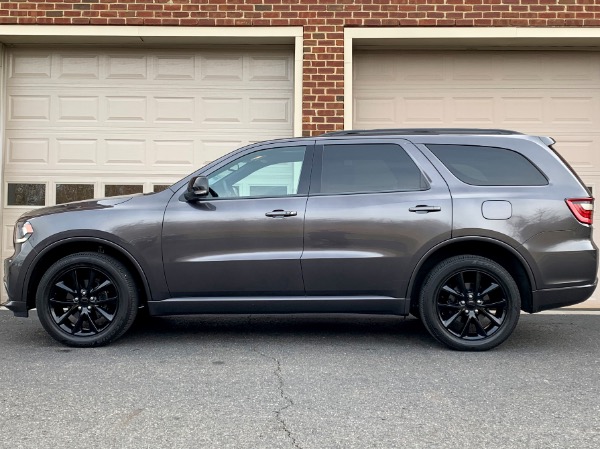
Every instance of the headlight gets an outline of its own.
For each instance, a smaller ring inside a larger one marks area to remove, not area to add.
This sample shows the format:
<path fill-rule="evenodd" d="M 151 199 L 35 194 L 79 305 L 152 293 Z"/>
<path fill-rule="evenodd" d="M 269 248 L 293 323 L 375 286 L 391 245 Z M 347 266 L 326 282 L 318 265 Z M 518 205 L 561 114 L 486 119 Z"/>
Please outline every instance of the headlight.
<path fill-rule="evenodd" d="M 28 238 L 34 233 L 33 227 L 29 221 L 23 222 L 17 222 L 15 226 L 14 235 L 14 244 L 21 244 L 28 240 Z"/>

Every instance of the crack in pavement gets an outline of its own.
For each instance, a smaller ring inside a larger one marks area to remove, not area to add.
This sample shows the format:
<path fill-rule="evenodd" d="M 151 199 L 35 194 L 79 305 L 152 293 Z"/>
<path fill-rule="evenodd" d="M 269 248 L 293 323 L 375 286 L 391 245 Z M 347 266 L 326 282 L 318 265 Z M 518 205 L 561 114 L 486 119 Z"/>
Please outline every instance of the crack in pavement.
<path fill-rule="evenodd" d="M 274 411 L 276 420 L 285 433 L 287 438 L 290 440 L 294 448 L 298 449 L 302 449 L 302 448 L 288 427 L 286 422 L 282 414 L 283 412 L 294 405 L 293 401 L 285 394 L 284 387 L 284 381 L 283 379 L 280 360 L 277 358 L 263 353 L 258 350 L 253 348 L 252 350 L 263 357 L 274 361 L 276 365 L 274 373 L 277 380 L 278 391 L 280 396 L 286 404 Z"/>

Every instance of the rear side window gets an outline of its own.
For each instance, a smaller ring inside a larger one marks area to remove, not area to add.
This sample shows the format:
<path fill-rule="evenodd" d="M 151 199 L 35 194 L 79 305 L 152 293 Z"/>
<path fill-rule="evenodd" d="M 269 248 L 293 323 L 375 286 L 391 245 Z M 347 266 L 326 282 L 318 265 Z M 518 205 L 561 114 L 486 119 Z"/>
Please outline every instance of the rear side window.
<path fill-rule="evenodd" d="M 548 184 L 546 177 L 527 158 L 516 152 L 505 148 L 478 146 L 456 145 L 440 145 L 431 144 L 426 145 L 444 165 L 459 179 L 467 184 L 483 186 L 539 186 Z"/>
<path fill-rule="evenodd" d="M 429 188 L 421 172 L 415 163 L 400 146 L 392 144 L 341 144 L 339 145 L 326 145 L 323 150 L 321 185 L 321 193 L 331 194 L 344 193 L 361 193 L 391 191 L 400 191 L 423 190 Z"/>

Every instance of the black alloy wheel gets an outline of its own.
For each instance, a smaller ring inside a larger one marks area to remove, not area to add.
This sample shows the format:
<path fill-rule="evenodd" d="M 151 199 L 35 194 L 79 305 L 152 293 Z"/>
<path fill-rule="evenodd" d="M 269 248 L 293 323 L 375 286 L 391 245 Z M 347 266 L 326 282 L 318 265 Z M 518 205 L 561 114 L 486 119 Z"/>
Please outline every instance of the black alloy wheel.
<path fill-rule="evenodd" d="M 511 334 L 518 321 L 520 308 L 520 297 L 517 285 L 509 273 L 501 266 L 492 260 L 478 256 L 456 256 L 442 262 L 433 269 L 424 283 L 420 300 L 421 317 L 428 330 L 435 338 L 454 349 L 465 350 L 487 350 L 500 344 Z"/>
<path fill-rule="evenodd" d="M 136 287 L 131 275 L 121 263 L 113 258 L 100 253 L 78 253 L 63 258 L 50 267 L 41 279 L 38 289 L 36 303 L 40 320 L 45 329 L 57 340 L 70 346 L 97 346 L 109 343 L 119 337 L 131 326 L 136 314 L 138 301 Z"/>

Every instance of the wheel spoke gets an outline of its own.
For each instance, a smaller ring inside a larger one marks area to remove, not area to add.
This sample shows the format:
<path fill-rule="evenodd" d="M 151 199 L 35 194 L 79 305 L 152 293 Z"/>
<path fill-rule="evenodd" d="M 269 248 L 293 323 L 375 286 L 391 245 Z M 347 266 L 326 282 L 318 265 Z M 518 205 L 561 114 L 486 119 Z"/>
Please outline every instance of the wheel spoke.
<path fill-rule="evenodd" d="M 448 319 L 441 322 L 447 328 L 452 325 L 455 320 L 461 315 L 462 311 L 459 311 L 456 313 Z"/>
<path fill-rule="evenodd" d="M 83 324 L 84 313 L 81 311 L 76 321 L 76 322 L 71 330 L 71 334 L 75 334 L 81 330 L 82 322 Z"/>
<path fill-rule="evenodd" d="M 464 279 L 464 272 L 460 271 L 457 275 L 459 286 L 460 289 L 463 297 L 467 297 L 468 294 Z"/>
<path fill-rule="evenodd" d="M 475 317 L 473 320 L 477 331 L 477 334 L 483 337 L 487 337 L 488 335 L 486 331 L 482 325 L 478 318 Z"/>
<path fill-rule="evenodd" d="M 483 304 L 483 308 L 484 307 L 487 309 L 491 309 L 498 308 L 502 307 L 502 308 L 506 306 L 506 300 L 504 299 L 499 300 L 501 301 L 497 301 L 493 303 L 487 303 Z"/>
<path fill-rule="evenodd" d="M 463 310 L 463 306 L 461 306 L 456 304 L 438 303 L 438 307 L 442 308 L 459 309 Z"/>
<path fill-rule="evenodd" d="M 73 303 L 75 302 L 67 300 L 65 301 L 57 300 L 54 298 L 50 298 L 49 301 L 51 303 L 59 305 L 67 305 L 71 306 L 75 304 Z"/>
<path fill-rule="evenodd" d="M 472 317 L 469 315 L 466 320 L 464 325 L 460 333 L 460 337 L 462 338 L 463 337 L 467 334 L 470 324 L 471 320 Z"/>
<path fill-rule="evenodd" d="M 71 308 L 57 319 L 56 322 L 59 326 L 65 323 L 66 320 L 72 315 L 75 310 L 77 310 L 77 306 L 73 305 Z"/>
<path fill-rule="evenodd" d="M 101 291 L 107 287 L 112 285 L 112 283 L 111 281 L 107 279 L 99 285 L 91 290 L 89 293 L 91 294 L 100 292 Z"/>
<path fill-rule="evenodd" d="M 96 274 L 95 270 L 93 268 L 91 269 L 90 270 L 90 274 L 89 274 L 87 287 L 88 291 L 92 289 L 94 280 L 95 280 Z"/>
<path fill-rule="evenodd" d="M 75 269 L 74 268 L 71 272 L 71 276 L 73 280 L 76 294 L 78 294 L 81 290 L 81 286 L 80 286 L 77 274 L 77 270 Z"/>
<path fill-rule="evenodd" d="M 101 300 L 97 300 L 94 304 L 95 305 L 100 305 L 104 304 L 113 303 L 117 301 L 118 299 L 118 297 L 108 297 L 106 298 Z"/>
<path fill-rule="evenodd" d="M 95 307 L 94 310 L 101 315 L 108 321 L 110 322 L 111 321 L 114 319 L 114 314 L 111 314 L 99 307 Z"/>
<path fill-rule="evenodd" d="M 493 291 L 498 288 L 499 288 L 499 284 L 492 282 L 490 286 L 478 295 L 481 297 L 482 297 L 486 296 L 489 293 Z"/>
<path fill-rule="evenodd" d="M 483 308 L 479 308 L 480 312 L 482 313 L 491 321 L 497 326 L 499 327 L 502 323 L 503 321 L 499 319 L 487 310 Z"/>
<path fill-rule="evenodd" d="M 481 273 L 478 271 L 476 271 L 475 283 L 474 290 L 475 298 L 479 293 L 480 286 L 481 280 Z"/>
<path fill-rule="evenodd" d="M 88 322 L 90 326 L 90 330 L 94 332 L 95 334 L 99 333 L 99 331 L 96 325 L 93 320 L 90 312 L 88 310 L 88 313 L 86 315 Z"/>
<path fill-rule="evenodd" d="M 73 290 L 66 285 L 65 285 L 64 281 L 61 281 L 57 283 L 56 282 L 55 286 L 70 293 L 74 295 L 75 295 L 78 293 L 74 290 Z"/>
<path fill-rule="evenodd" d="M 452 288 L 447 285 L 444 285 L 441 289 L 453 295 L 458 296 L 464 297 L 463 293 L 461 293 Z"/>

